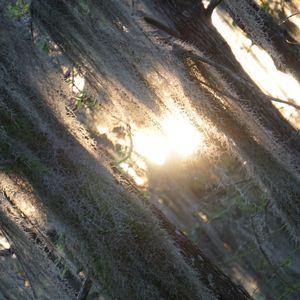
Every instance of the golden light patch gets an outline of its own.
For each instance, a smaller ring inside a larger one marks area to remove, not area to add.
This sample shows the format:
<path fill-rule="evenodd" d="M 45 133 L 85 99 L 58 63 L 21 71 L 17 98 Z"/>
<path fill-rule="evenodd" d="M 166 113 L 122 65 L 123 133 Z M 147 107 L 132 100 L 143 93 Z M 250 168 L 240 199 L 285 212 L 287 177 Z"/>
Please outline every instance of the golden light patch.
<path fill-rule="evenodd" d="M 172 114 L 168 114 L 162 117 L 161 122 L 161 132 L 154 129 L 142 129 L 137 131 L 133 136 L 133 141 L 134 151 L 151 162 L 158 165 L 163 165 L 171 155 L 175 155 L 184 158 L 191 155 L 200 147 L 203 142 L 203 136 L 186 117 L 178 113 L 174 113 Z"/>
<path fill-rule="evenodd" d="M 196 129 L 188 119 L 178 113 L 174 114 L 170 114 L 163 118 L 162 123 L 162 127 L 165 134 L 166 139 L 171 151 L 185 157 L 190 155 L 200 146 L 203 141 L 203 137 L 200 132 Z"/>
<path fill-rule="evenodd" d="M 135 151 L 142 156 L 151 162 L 158 165 L 163 165 L 166 161 L 170 150 L 165 137 L 154 131 L 142 129 L 136 132 L 133 136 L 133 146 Z"/>

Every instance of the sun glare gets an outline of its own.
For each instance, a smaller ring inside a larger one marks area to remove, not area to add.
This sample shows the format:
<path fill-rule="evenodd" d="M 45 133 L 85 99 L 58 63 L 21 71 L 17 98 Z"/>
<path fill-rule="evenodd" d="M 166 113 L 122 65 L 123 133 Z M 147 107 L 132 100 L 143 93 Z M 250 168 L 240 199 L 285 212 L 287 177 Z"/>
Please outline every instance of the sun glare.
<path fill-rule="evenodd" d="M 73 81 L 74 81 L 73 84 L 73 92 L 78 93 L 83 91 L 85 86 L 85 79 L 82 75 L 78 74 L 76 76 L 75 74 Z"/>
<path fill-rule="evenodd" d="M 146 179 L 138 175 L 134 168 L 129 166 L 127 163 L 121 163 L 120 166 L 124 172 L 125 171 L 129 176 L 131 176 L 135 182 L 138 186 L 141 186 L 145 185 L 146 181 Z"/>
<path fill-rule="evenodd" d="M 109 130 L 108 128 L 100 125 L 96 125 L 96 128 L 98 132 L 100 135 L 107 134 Z"/>
<path fill-rule="evenodd" d="M 164 164 L 169 154 L 169 148 L 166 140 L 164 136 L 150 130 L 139 130 L 133 137 L 133 142 L 134 150 L 139 154 L 147 159 L 153 163 L 160 165 Z"/>
<path fill-rule="evenodd" d="M 11 248 L 10 247 L 10 244 L 9 243 L 5 237 L 0 235 L 0 250 L 7 249 Z"/>
<path fill-rule="evenodd" d="M 276 98 L 277 97 L 284 100 L 288 100 L 292 99 L 299 104 L 300 85 L 298 83 L 292 75 L 286 74 L 278 70 L 269 54 L 265 51 L 257 46 L 252 44 L 250 39 L 245 36 L 242 32 L 231 27 L 226 21 L 223 16 L 217 12 L 214 12 L 212 18 L 213 24 L 230 46 L 237 59 L 256 84 L 266 93 Z M 282 104 L 274 103 L 277 107 L 281 108 L 282 114 L 291 121 L 297 117 L 297 111 L 294 107 Z M 300 123 L 294 122 L 295 126 L 300 127 Z"/>
<path fill-rule="evenodd" d="M 171 114 L 162 119 L 162 128 L 164 132 L 171 151 L 176 153 L 182 156 L 188 156 L 192 154 L 198 147 L 202 142 L 203 138 L 199 131 L 194 127 L 188 119 L 179 114 Z"/>
<path fill-rule="evenodd" d="M 142 129 L 136 132 L 133 136 L 133 145 L 134 149 L 137 153 L 153 163 L 159 165 L 163 165 L 170 156 L 173 155 L 179 156 L 184 158 L 193 154 L 195 150 L 197 150 L 203 141 L 203 135 L 194 127 L 190 121 L 179 113 L 174 114 L 169 114 L 163 117 L 161 123 L 162 132 L 160 134 L 158 130 Z"/>

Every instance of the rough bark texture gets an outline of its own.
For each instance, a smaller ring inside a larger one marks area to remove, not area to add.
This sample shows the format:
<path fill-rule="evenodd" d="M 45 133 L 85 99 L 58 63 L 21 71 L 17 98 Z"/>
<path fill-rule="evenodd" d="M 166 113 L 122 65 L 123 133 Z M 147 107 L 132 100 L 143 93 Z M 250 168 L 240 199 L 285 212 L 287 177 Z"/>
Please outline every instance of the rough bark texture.
<path fill-rule="evenodd" d="M 164 228 L 169 224 L 167 220 L 163 226 L 151 212 L 147 204 L 139 201 L 116 184 L 106 168 L 96 158 L 100 159 L 86 133 L 80 134 L 81 129 L 76 122 L 65 116 L 63 105 L 64 90 L 52 69 L 36 51 L 30 41 L 26 41 L 12 24 L 6 18 L 1 18 L 1 27 L 6 29 L 0 34 L 1 63 L 0 76 L 2 80 L 0 86 L 1 96 L 0 105 L 1 135 L 1 162 L 5 162 L 9 168 L 10 178 L 4 174 L 1 189 L 7 189 L 10 179 L 16 187 L 9 189 L 12 198 L 21 191 L 23 181 L 34 194 L 39 208 L 44 211 L 45 219 L 35 219 L 41 231 L 50 230 L 64 237 L 64 250 L 75 265 L 81 267 L 96 284 L 103 286 L 106 292 L 114 299 L 215 299 L 245 299 L 249 296 L 241 288 L 237 288 L 220 272 L 213 268 L 213 278 L 220 286 L 215 289 L 207 278 L 211 278 L 210 269 L 196 268 L 190 264 L 191 255 L 182 255 L 180 247 L 176 247 Z M 64 288 L 60 288 L 51 278 L 56 278 L 57 272 L 54 265 L 48 269 L 44 264 L 54 264 L 36 249 L 36 261 L 26 260 L 32 250 L 39 246 L 27 237 L 22 227 L 14 224 L 8 206 L 2 205 L 1 228 L 9 240 L 20 261 L 25 261 L 24 270 L 30 281 L 33 295 L 38 291 L 37 298 L 75 298 L 73 292 L 66 291 L 67 282 L 61 282 Z M 83 26 L 75 21 L 78 11 L 71 9 L 64 1 L 37 2 L 33 8 L 35 16 L 42 17 L 46 11 L 50 20 L 59 25 L 60 16 L 71 23 L 65 34 L 70 29 L 75 35 L 79 33 L 74 29 L 87 30 L 88 25 Z M 79 50 L 82 58 L 97 60 L 103 58 L 86 56 L 83 46 L 72 51 Z M 104 11 L 109 13 L 111 8 L 117 7 L 110 3 Z M 186 243 L 187 248 L 197 251 L 192 244 Z M 41 277 L 38 269 L 46 270 Z M 95 4 L 93 8 L 104 8 Z M 45 283 L 46 289 L 40 289 Z M 201 271 L 201 278 L 196 274 Z M 105 157 L 101 161 L 105 165 Z M 224 280 L 224 288 L 220 287 Z M 31 201 L 25 197 L 24 201 Z"/>
<path fill-rule="evenodd" d="M 250 298 L 244 290 L 236 286 L 220 271 L 179 231 L 156 209 L 152 208 L 140 194 L 131 194 L 116 183 L 112 175 L 113 171 L 107 158 L 90 138 L 87 132 L 74 120 L 67 116 L 64 106 L 68 94 L 57 73 L 33 47 L 28 34 L 23 36 L 6 18 L 1 18 L 0 23 L 5 30 L 0 32 L 0 126 L 1 165 L 8 166 L 0 187 L 7 190 L 8 183 L 12 182 L 8 197 L 17 206 L 22 206 L 16 196 L 25 184 L 31 197 L 24 196 L 27 202 L 35 204 L 44 216 L 35 220 L 41 232 L 47 231 L 64 237 L 64 247 L 71 264 L 82 269 L 99 289 L 103 288 L 113 299 L 245 299 Z M 208 128 L 205 132 L 217 149 L 223 149 L 227 142 L 241 161 L 247 160 L 249 174 L 267 193 L 272 207 L 295 240 L 299 241 L 299 219 L 300 205 L 299 162 L 300 144 L 298 132 L 286 121 L 244 72 L 223 40 L 213 27 L 201 2 L 185 1 L 141 1 L 140 15 L 132 15 L 131 7 L 121 1 L 72 1 L 62 0 L 48 1 L 36 0 L 32 2 L 31 11 L 36 27 L 47 32 L 63 54 L 85 75 L 99 105 L 107 105 L 114 114 L 128 123 L 156 124 L 159 114 L 165 109 L 172 110 L 174 103 L 193 112 L 195 124 L 203 119 Z M 8 206 L 1 211 L 1 227 L 13 244 L 19 245 L 12 237 L 14 230 L 27 247 L 31 247 L 32 241 L 26 238 L 25 229 L 12 223 Z M 70 299 L 80 291 L 77 286 L 70 292 L 65 284 Z M 41 283 L 32 275 L 31 283 L 38 289 Z M 24 260 L 25 254 L 16 246 L 17 255 Z M 30 261 L 26 268 L 38 268 L 42 265 L 32 265 Z M 0 283 L 7 287 L 7 276 Z M 144 16 L 152 25 L 146 25 Z M 153 24 L 157 31 L 151 32 Z M 48 256 L 44 260 L 50 264 Z"/>

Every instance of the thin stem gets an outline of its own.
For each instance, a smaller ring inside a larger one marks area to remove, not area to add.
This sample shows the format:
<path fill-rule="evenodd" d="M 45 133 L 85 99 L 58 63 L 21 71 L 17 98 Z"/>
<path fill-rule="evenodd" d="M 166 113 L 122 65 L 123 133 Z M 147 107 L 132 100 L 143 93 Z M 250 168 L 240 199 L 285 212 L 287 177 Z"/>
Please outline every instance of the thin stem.
<path fill-rule="evenodd" d="M 299 12 L 294 13 L 287 17 L 282 21 L 278 24 L 280 25 L 288 21 L 290 18 L 300 14 L 300 10 Z"/>

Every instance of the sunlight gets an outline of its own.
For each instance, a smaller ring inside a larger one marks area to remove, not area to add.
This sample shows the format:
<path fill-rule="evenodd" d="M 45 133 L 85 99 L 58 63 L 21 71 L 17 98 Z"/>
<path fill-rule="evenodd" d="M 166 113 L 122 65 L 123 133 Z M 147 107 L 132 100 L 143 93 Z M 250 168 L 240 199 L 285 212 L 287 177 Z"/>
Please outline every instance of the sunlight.
<path fill-rule="evenodd" d="M 191 155 L 199 146 L 203 142 L 203 137 L 197 129 L 193 126 L 189 120 L 178 113 L 174 114 L 170 114 L 163 118 L 162 123 L 162 128 L 165 134 L 168 143 L 171 149 L 171 151 L 177 153 L 177 154 L 185 157 Z"/>
<path fill-rule="evenodd" d="M 96 128 L 98 132 L 100 135 L 107 134 L 109 130 L 107 129 L 109 128 L 100 125 L 96 125 Z"/>
<path fill-rule="evenodd" d="M 8 198 L 12 198 L 15 206 L 21 211 L 23 215 L 29 216 L 38 223 L 42 221 L 43 216 L 40 210 L 36 205 L 35 199 L 27 194 L 31 187 L 30 183 L 24 178 L 18 177 L 18 184 L 6 174 L 4 172 L 0 172 L 0 190 L 5 188 Z M 20 191 L 19 184 L 23 184 L 23 190 Z M 3 242 L 0 238 L 0 244 Z"/>
<path fill-rule="evenodd" d="M 184 158 L 193 154 L 203 142 L 203 136 L 192 124 L 187 118 L 178 113 L 172 113 L 174 114 L 169 114 L 163 117 L 161 122 L 162 134 L 154 130 L 146 129 L 142 129 L 136 132 L 133 136 L 133 146 L 135 151 L 140 155 L 155 164 L 159 165 L 163 165 L 172 154 Z"/>
<path fill-rule="evenodd" d="M 208 221 L 208 216 L 204 213 L 200 211 L 198 213 L 199 218 L 204 222 L 207 223 Z"/>
<path fill-rule="evenodd" d="M 133 147 L 136 152 L 150 161 L 158 165 L 163 165 L 166 161 L 169 154 L 169 147 L 165 138 L 163 135 L 160 135 L 154 131 L 144 129 L 139 131 L 133 135 Z"/>
<path fill-rule="evenodd" d="M 85 86 L 85 78 L 81 75 L 79 73 L 75 75 L 73 81 L 73 92 L 77 93 L 82 92 Z"/>
<path fill-rule="evenodd" d="M 247 291 L 248 291 L 253 297 L 255 293 L 257 296 L 260 292 L 259 285 L 258 287 L 258 282 L 249 274 L 243 270 L 240 266 L 235 266 L 237 267 L 233 267 L 232 271 L 233 273 L 233 277 L 244 286 Z"/>
<path fill-rule="evenodd" d="M 146 179 L 138 175 L 134 168 L 129 166 L 129 164 L 127 163 L 121 163 L 120 165 L 121 169 L 131 177 L 135 182 L 138 186 L 142 186 L 146 184 Z"/>
<path fill-rule="evenodd" d="M 10 249 L 10 244 L 4 236 L 0 235 L 0 250 L 9 249 Z"/>
<path fill-rule="evenodd" d="M 270 96 L 284 100 L 293 100 L 300 104 L 299 98 L 300 92 L 300 86 L 293 76 L 282 72 L 277 69 L 272 59 L 268 53 L 256 45 L 252 45 L 251 40 L 246 37 L 240 29 L 234 28 L 227 23 L 224 17 L 216 12 L 214 12 L 212 18 L 213 24 L 230 46 L 235 56 L 242 66 L 252 79 L 262 90 L 264 92 Z M 282 114 L 288 119 L 293 122 L 296 118 L 298 113 L 294 107 L 273 102 L 277 107 L 281 109 Z M 295 120 L 294 125 L 296 126 L 300 126 Z"/>

